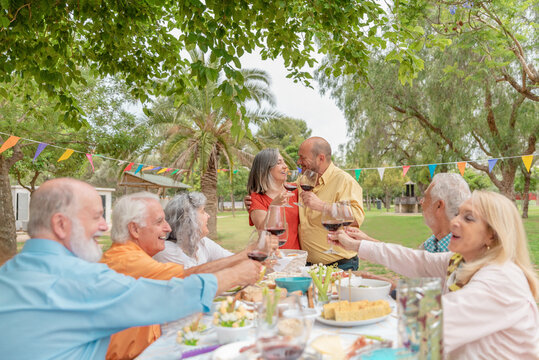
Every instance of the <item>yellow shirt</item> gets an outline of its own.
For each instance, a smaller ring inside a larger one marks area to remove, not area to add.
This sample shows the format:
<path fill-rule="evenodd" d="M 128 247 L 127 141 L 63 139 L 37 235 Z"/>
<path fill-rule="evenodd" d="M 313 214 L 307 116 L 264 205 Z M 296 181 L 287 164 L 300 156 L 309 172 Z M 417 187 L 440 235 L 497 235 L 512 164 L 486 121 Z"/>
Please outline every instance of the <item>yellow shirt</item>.
<path fill-rule="evenodd" d="M 184 271 L 183 265 L 172 263 L 160 263 L 156 261 L 146 253 L 136 244 L 132 242 L 128 242 L 124 244 L 113 244 L 110 249 L 105 252 L 100 262 L 104 263 L 117 272 L 137 278 L 141 277 L 145 278 L 161 280 L 169 280 L 174 277 L 183 277 Z M 112 335 L 106 357 L 107 360 L 133 359 L 140 354 L 143 350 L 160 337 L 161 334 L 160 325 L 149 325 L 151 326 L 135 327 L 127 329 Z"/>
<path fill-rule="evenodd" d="M 321 219 L 322 213 L 307 207 L 299 207 L 299 214 L 300 219 L 299 230 L 299 238 L 302 250 L 306 250 L 308 253 L 307 261 L 315 264 L 319 263 L 328 264 L 344 258 L 348 259 L 353 257 L 358 253 L 351 251 L 347 251 L 337 246 L 333 248 L 339 254 L 323 254 L 329 247 L 327 240 L 327 230 L 322 226 Z M 344 171 L 337 168 L 332 162 L 321 177 L 319 177 L 317 185 L 312 191 L 323 201 L 329 203 L 346 200 L 350 201 L 351 208 L 356 221 L 360 226 L 365 216 L 362 201 L 362 189 L 355 179 L 350 175 Z M 299 186 L 298 191 L 302 191 Z"/>

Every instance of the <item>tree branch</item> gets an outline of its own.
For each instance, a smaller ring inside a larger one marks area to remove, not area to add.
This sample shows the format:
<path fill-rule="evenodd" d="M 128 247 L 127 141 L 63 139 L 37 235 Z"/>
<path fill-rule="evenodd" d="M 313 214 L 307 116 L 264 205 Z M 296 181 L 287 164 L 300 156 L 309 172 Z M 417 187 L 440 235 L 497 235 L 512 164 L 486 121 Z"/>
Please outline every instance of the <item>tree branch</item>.
<path fill-rule="evenodd" d="M 516 98 L 512 106 L 512 111 L 510 116 L 510 120 L 509 124 L 510 128 L 514 130 L 516 122 L 518 109 L 525 99 L 525 96 L 522 95 Z"/>
<path fill-rule="evenodd" d="M 516 90 L 527 98 L 533 101 L 539 102 L 539 96 L 533 93 L 527 88 L 525 88 L 519 85 L 515 79 L 509 74 L 505 68 L 501 68 L 500 72 L 501 71 L 504 79 Z"/>

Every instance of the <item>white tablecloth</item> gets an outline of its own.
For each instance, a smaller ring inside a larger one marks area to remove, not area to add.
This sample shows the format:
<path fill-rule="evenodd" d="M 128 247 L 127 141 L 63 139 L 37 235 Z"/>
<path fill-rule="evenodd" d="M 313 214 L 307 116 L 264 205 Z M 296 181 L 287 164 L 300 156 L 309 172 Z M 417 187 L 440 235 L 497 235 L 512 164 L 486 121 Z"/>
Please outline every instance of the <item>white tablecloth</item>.
<path fill-rule="evenodd" d="M 176 343 L 177 331 L 181 329 L 190 320 L 186 319 L 171 323 L 162 326 L 163 333 L 161 337 L 152 344 L 142 353 L 136 358 L 139 360 L 177 360 L 182 358 L 182 351 L 192 350 L 198 347 L 204 347 L 218 344 L 217 338 L 215 332 L 210 329 L 207 333 L 202 335 L 197 347 L 182 345 Z M 314 324 L 310 337 L 309 342 L 321 335 L 350 334 L 359 334 L 378 336 L 392 341 L 395 347 L 397 343 L 397 313 L 395 301 L 388 297 L 388 301 L 393 311 L 385 320 L 377 323 L 367 325 L 351 327 L 335 327 L 323 324 L 317 321 Z M 212 352 L 189 358 L 195 360 L 212 360 Z M 212 314 L 203 317 L 203 322 L 210 323 Z M 255 341 L 255 329 L 251 329 L 250 338 Z"/>

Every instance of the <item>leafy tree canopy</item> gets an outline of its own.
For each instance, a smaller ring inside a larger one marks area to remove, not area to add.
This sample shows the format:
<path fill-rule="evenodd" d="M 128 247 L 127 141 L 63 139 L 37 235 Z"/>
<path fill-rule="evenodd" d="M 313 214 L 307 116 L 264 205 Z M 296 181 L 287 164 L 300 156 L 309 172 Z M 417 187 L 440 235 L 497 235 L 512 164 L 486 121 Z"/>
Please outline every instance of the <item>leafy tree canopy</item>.
<path fill-rule="evenodd" d="M 282 57 L 291 77 L 309 84 L 310 74 L 301 70 L 306 65 L 313 66 L 315 61 L 310 55 L 317 51 L 324 54 L 333 54 L 337 59 L 336 64 L 326 70 L 336 75 L 343 73 L 359 73 L 365 77 L 370 51 L 391 45 L 400 54 L 398 60 L 407 69 L 401 72 L 401 79 L 413 78 L 421 68 L 409 38 L 410 28 L 389 25 L 388 18 L 376 1 L 324 0 L 287 0 L 187 1 L 155 0 L 124 2 L 112 0 L 63 0 L 52 2 L 45 0 L 27 1 L 17 0 L 0 0 L 0 83 L 8 84 L 15 78 L 35 81 L 40 90 L 56 103 L 65 121 L 76 128 L 82 123 L 80 103 L 72 93 L 72 85 L 85 82 L 80 66 L 88 66 L 99 76 L 122 74 L 128 84 L 133 95 L 144 103 L 150 94 L 183 96 L 188 80 L 194 80 L 202 87 L 209 81 L 215 82 L 221 72 L 225 72 L 229 80 L 220 85 L 219 102 L 236 104 L 227 110 L 234 123 L 233 133 L 238 134 L 247 126 L 239 123 L 238 108 L 244 113 L 245 109 L 241 104 L 248 94 L 242 85 L 240 56 L 259 48 L 263 59 Z M 217 68 L 208 67 L 204 62 L 191 60 L 186 51 L 200 49 L 218 63 Z M 8 97 L 6 86 L 0 86 L 0 96 Z M 187 75 L 182 71 L 186 66 L 191 70 Z"/>

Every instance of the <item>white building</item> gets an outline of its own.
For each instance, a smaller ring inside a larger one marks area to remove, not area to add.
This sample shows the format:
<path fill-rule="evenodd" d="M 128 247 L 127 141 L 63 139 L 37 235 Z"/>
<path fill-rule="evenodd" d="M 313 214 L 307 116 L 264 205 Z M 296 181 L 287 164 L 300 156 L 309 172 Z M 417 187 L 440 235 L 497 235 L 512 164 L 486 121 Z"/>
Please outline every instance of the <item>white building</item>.
<path fill-rule="evenodd" d="M 30 192 L 21 186 L 19 185 L 12 185 L 11 187 L 13 206 L 16 222 L 16 227 L 17 231 L 21 230 L 26 231 L 29 218 L 29 214 Z M 111 196 L 115 189 L 111 188 L 95 188 L 101 197 L 104 210 L 104 216 L 109 227 L 111 226 L 111 213 L 112 201 Z"/>

